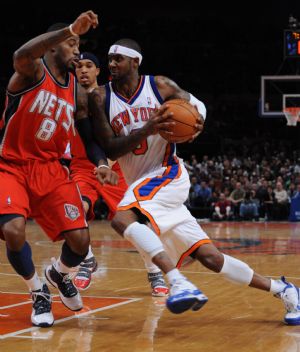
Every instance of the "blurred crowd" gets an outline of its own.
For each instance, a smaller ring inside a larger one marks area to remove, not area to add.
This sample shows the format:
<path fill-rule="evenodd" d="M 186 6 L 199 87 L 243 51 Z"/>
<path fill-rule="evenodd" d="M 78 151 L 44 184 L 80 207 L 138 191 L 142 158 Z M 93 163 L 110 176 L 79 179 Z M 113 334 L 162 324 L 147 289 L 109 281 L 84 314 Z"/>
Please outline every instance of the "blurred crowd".
<path fill-rule="evenodd" d="M 239 157 L 233 152 L 215 157 L 204 156 L 199 158 L 194 154 L 184 161 L 190 176 L 191 184 L 188 201 L 185 203 L 196 218 L 207 218 L 215 220 L 251 220 L 255 221 L 288 220 L 291 200 L 300 196 L 300 157 L 297 152 L 287 155 L 286 151 L 274 152 L 273 156 L 268 153 L 263 156 L 251 153 L 247 156 Z"/>

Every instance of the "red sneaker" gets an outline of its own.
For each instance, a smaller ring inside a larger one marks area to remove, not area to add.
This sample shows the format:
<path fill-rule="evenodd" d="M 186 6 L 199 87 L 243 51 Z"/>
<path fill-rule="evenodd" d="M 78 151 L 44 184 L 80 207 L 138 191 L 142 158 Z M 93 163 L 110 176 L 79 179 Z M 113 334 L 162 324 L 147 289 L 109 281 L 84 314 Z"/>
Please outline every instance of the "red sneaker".
<path fill-rule="evenodd" d="M 168 296 L 169 292 L 169 289 L 163 277 L 162 271 L 157 273 L 148 273 L 148 281 L 150 282 L 152 290 L 152 296 L 159 297 L 163 297 Z"/>
<path fill-rule="evenodd" d="M 85 259 L 80 265 L 77 273 L 74 279 L 74 285 L 80 290 L 85 290 L 90 286 L 92 277 L 92 273 L 94 273 L 97 269 L 98 265 L 95 257 L 90 257 L 92 258 L 86 259 Z"/>

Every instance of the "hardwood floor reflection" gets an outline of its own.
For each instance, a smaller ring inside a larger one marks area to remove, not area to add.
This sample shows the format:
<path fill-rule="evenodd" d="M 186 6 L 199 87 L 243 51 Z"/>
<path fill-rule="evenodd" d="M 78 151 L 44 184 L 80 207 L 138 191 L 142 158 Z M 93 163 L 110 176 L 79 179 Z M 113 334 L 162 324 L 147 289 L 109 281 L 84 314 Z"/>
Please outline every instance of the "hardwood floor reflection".
<path fill-rule="evenodd" d="M 25 285 L 15 273 L 7 261 L 4 242 L 0 242 L 0 299 L 0 351 L 7 352 L 63 352 L 114 351 L 129 352 L 207 351 L 256 352 L 264 351 L 281 352 L 300 352 L 300 327 L 285 326 L 282 321 L 285 312 L 282 302 L 268 293 L 229 283 L 218 275 L 207 270 L 199 263 L 194 263 L 188 267 L 182 269 L 185 275 L 205 292 L 210 301 L 199 312 L 187 312 L 181 315 L 173 315 L 164 308 L 164 299 L 152 298 L 143 263 L 139 255 L 131 245 L 113 232 L 109 223 L 104 221 L 91 223 L 91 235 L 94 251 L 99 264 L 98 270 L 94 275 L 91 287 L 82 293 L 85 307 L 83 311 L 75 314 L 69 311 L 60 303 L 55 290 L 53 307 L 56 323 L 53 327 L 46 329 L 33 328 L 30 323 L 31 302 Z M 300 249 L 300 224 L 294 223 L 209 223 L 201 225 L 221 250 L 245 261 L 261 274 L 276 278 L 284 275 L 296 285 L 300 285 L 299 253 Z M 52 256 L 59 256 L 61 243 L 51 243 L 34 222 L 29 222 L 27 226 L 27 237 L 32 247 L 34 259 L 40 276 Z"/>

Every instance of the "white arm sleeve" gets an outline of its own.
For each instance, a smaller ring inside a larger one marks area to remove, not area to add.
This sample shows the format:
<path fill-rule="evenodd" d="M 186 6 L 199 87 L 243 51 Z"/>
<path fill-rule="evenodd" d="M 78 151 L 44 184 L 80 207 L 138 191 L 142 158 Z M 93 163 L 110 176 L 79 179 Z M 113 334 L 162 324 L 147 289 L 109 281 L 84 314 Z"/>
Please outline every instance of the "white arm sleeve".
<path fill-rule="evenodd" d="M 202 102 L 195 97 L 190 93 L 190 98 L 189 102 L 193 105 L 197 107 L 198 111 L 202 116 L 205 121 L 206 117 L 206 108 L 203 102 Z"/>

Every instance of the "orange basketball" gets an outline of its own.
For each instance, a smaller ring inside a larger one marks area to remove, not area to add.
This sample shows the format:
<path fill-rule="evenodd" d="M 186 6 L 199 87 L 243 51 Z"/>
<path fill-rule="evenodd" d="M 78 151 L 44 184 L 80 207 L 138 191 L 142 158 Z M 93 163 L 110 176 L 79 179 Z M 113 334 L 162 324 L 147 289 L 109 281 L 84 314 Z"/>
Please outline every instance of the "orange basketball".
<path fill-rule="evenodd" d="M 194 126 L 195 124 L 200 122 L 196 119 L 200 116 L 196 108 L 187 101 L 183 99 L 174 99 L 166 102 L 163 104 L 169 106 L 165 113 L 172 112 L 173 116 L 165 121 L 174 121 L 176 124 L 169 129 L 174 134 L 172 135 L 166 134 L 163 130 L 158 133 L 165 139 L 169 142 L 176 143 L 184 139 L 188 139 L 188 137 L 192 137 L 198 130 Z"/>

